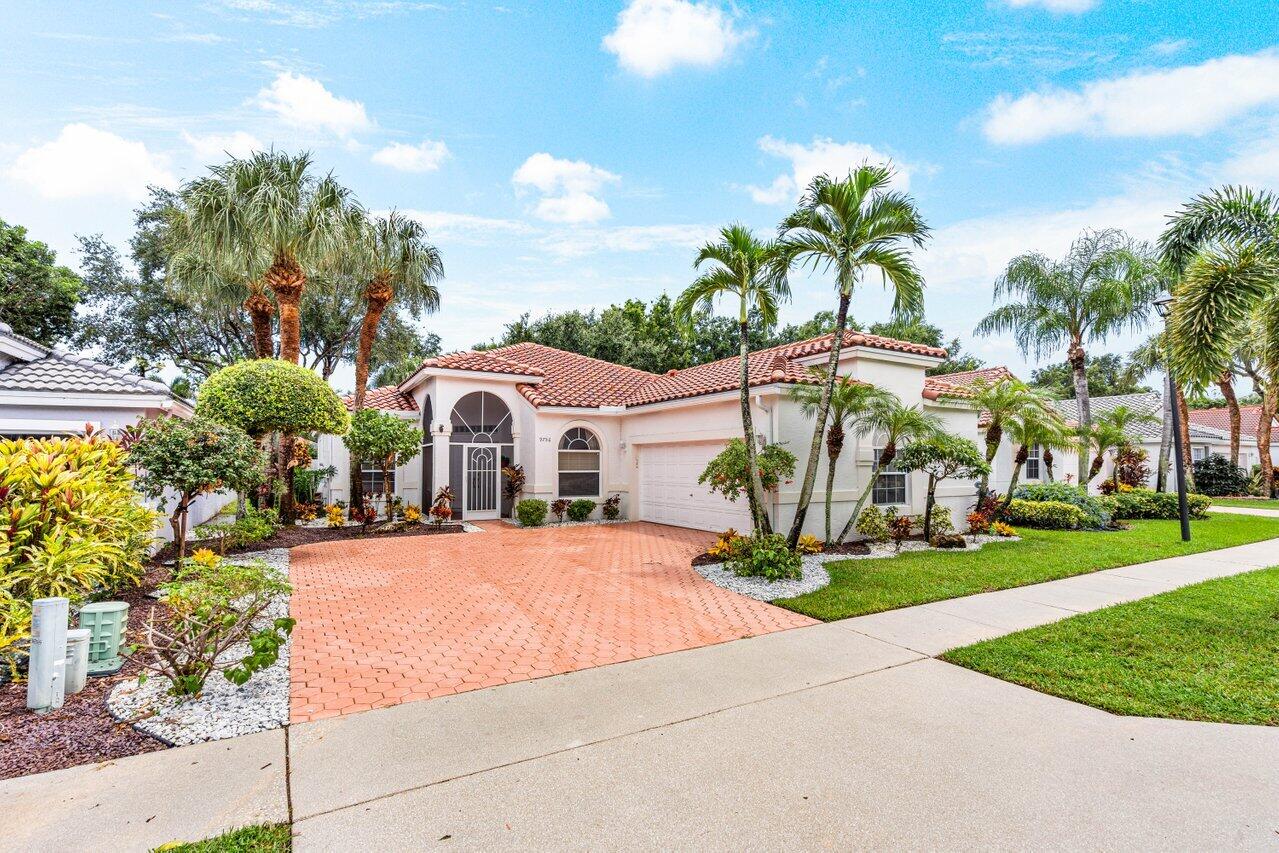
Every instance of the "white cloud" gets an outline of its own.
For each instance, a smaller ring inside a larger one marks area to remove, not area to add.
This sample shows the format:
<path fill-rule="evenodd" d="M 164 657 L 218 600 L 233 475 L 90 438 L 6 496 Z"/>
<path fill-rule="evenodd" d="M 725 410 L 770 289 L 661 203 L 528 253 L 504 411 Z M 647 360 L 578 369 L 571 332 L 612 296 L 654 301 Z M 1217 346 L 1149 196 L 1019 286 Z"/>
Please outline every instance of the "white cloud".
<path fill-rule="evenodd" d="M 1068 13 L 1077 14 L 1089 11 L 1098 5 L 1099 0 L 1003 0 L 1007 5 L 1015 8 L 1040 7 L 1053 13 Z"/>
<path fill-rule="evenodd" d="M 843 176 L 863 163 L 883 163 L 893 161 L 891 156 L 869 145 L 853 142 L 838 143 L 828 138 L 815 138 L 811 144 L 793 143 L 766 135 L 758 141 L 761 151 L 789 160 L 791 164 L 791 171 L 777 176 L 767 187 L 746 186 L 753 200 L 761 204 L 794 203 L 814 177 L 825 174 L 835 177 Z M 909 187 L 911 168 L 895 162 L 896 172 L 894 183 L 896 188 L 904 190 Z"/>
<path fill-rule="evenodd" d="M 488 244 L 499 238 L 506 241 L 509 237 L 534 233 L 532 226 L 517 220 L 484 217 L 476 215 L 443 211 L 426 211 L 402 208 L 401 213 L 416 220 L 426 227 L 431 238 L 436 241 L 449 241 L 471 244 Z"/>
<path fill-rule="evenodd" d="M 444 141 L 425 140 L 417 145 L 410 145 L 397 142 L 389 144 L 372 155 L 373 162 L 401 171 L 423 173 L 437 170 L 443 161 L 452 155 Z"/>
<path fill-rule="evenodd" d="M 1279 102 L 1279 52 L 1268 50 L 1250 55 L 1232 55 L 1198 64 L 1164 70 L 1136 72 L 1120 78 L 1088 82 L 1079 90 L 1051 88 L 1013 98 L 1002 94 L 988 108 L 984 129 L 987 139 L 1000 144 L 1023 144 L 1074 133 L 1096 136 L 1133 137 L 1207 133 L 1259 106 Z"/>
<path fill-rule="evenodd" d="M 336 96 L 316 79 L 291 72 L 280 72 L 268 87 L 261 90 L 256 97 L 256 103 L 260 108 L 276 114 L 288 123 L 303 127 L 327 130 L 344 138 L 355 132 L 373 127 L 361 102 Z"/>
<path fill-rule="evenodd" d="M 1187 39 L 1182 38 L 1180 39 L 1165 39 L 1150 46 L 1149 49 L 1151 52 L 1161 56 L 1170 56 L 1180 52 L 1190 46 L 1191 42 Z"/>
<path fill-rule="evenodd" d="M 197 136 L 183 130 L 182 138 L 190 146 L 197 157 L 204 161 L 221 161 L 228 156 L 237 157 L 244 157 L 256 151 L 264 150 L 265 146 L 258 138 L 244 131 L 238 131 L 228 134 L 212 134 Z"/>
<path fill-rule="evenodd" d="M 145 198 L 147 184 L 154 184 L 172 187 L 178 182 L 169 170 L 166 158 L 150 151 L 144 143 L 125 139 L 115 134 L 79 123 L 65 125 L 55 140 L 24 150 L 5 171 L 9 177 L 31 186 L 39 196 L 49 199 L 66 199 L 90 196 L 113 196 L 135 201 Z"/>
<path fill-rule="evenodd" d="M 712 67 L 724 61 L 736 46 L 752 36 L 754 32 L 737 30 L 734 18 L 713 2 L 690 2 L 686 0 L 632 0 L 618 15 L 616 28 L 603 39 L 602 47 L 617 56 L 619 65 L 626 70 L 647 78 L 659 76 L 681 65 Z"/>
<path fill-rule="evenodd" d="M 540 247 L 561 258 L 574 258 L 602 252 L 640 253 L 664 249 L 686 249 L 691 252 L 713 238 L 718 230 L 713 226 L 697 224 L 622 226 L 607 228 L 577 228 L 552 232 L 539 240 Z"/>
<path fill-rule="evenodd" d="M 1271 127 L 1270 132 L 1237 146 L 1227 160 L 1216 170 L 1221 182 L 1235 183 L 1257 186 L 1273 186 L 1279 184 L 1279 122 L 1274 122 Z"/>
<path fill-rule="evenodd" d="M 609 206 L 597 195 L 606 185 L 620 181 L 619 176 L 590 163 L 556 158 L 547 153 L 539 152 L 529 157 L 513 174 L 512 183 L 521 191 L 533 189 L 542 195 L 534 209 L 534 215 L 547 221 L 566 223 L 597 222 L 610 216 Z"/>

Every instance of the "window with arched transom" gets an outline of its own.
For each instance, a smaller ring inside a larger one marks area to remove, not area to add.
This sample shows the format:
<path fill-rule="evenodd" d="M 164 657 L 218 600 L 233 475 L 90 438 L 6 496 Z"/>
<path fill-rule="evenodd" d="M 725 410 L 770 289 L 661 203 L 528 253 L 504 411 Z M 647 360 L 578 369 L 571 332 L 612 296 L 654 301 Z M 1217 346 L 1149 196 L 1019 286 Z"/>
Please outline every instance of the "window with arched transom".
<path fill-rule="evenodd" d="M 563 433 L 558 446 L 558 496 L 562 498 L 595 498 L 601 496 L 601 450 L 599 441 L 595 434 L 586 428 L 573 427 Z"/>

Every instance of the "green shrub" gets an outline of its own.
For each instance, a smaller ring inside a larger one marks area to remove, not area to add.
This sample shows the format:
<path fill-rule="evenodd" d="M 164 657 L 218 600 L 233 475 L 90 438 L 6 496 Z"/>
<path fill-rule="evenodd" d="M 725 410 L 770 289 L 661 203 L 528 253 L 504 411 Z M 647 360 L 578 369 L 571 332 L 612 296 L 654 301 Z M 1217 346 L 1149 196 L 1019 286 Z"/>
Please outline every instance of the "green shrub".
<path fill-rule="evenodd" d="M 771 582 L 781 580 L 802 578 L 802 555 L 788 548 L 785 535 L 772 533 L 743 538 L 735 544 L 725 567 L 740 577 L 761 577 Z"/>
<path fill-rule="evenodd" d="M 934 536 L 945 536 L 954 533 L 955 531 L 952 513 L 949 507 L 939 504 L 935 504 L 932 511 L 931 524 L 931 531 Z"/>
<path fill-rule="evenodd" d="M 1210 454 L 1207 458 L 1193 462 L 1193 481 L 1195 490 L 1203 495 L 1216 496 L 1249 494 L 1251 487 L 1251 476 L 1242 468 L 1234 464 L 1226 457 L 1216 454 Z"/>
<path fill-rule="evenodd" d="M 576 522 L 582 522 L 587 520 L 596 507 L 596 501 L 582 498 L 574 500 L 570 503 L 567 512 L 569 519 Z"/>
<path fill-rule="evenodd" d="M 0 660 L 12 664 L 29 642 L 31 602 L 40 597 L 67 597 L 76 605 L 95 593 L 111 593 L 142 578 L 146 553 L 158 515 L 140 504 L 123 449 L 105 437 L 93 436 L 0 441 L 0 510 L 7 522 L 0 530 Z"/>
<path fill-rule="evenodd" d="M 698 482 L 734 503 L 740 495 L 745 495 L 749 480 L 747 468 L 747 450 L 743 439 L 730 439 L 725 447 L 707 466 L 699 477 Z M 770 444 L 759 450 L 755 458 L 760 471 L 761 483 L 765 491 L 775 491 L 782 480 L 793 476 L 797 458 L 778 444 Z"/>
<path fill-rule="evenodd" d="M 1176 493 L 1161 493 L 1148 489 L 1134 489 L 1129 491 L 1119 491 L 1103 500 L 1110 505 L 1113 519 L 1179 519 L 1179 501 Z M 1192 518 L 1202 519 L 1207 517 L 1211 500 L 1207 495 L 1192 493 L 1187 495 L 1189 513 Z"/>
<path fill-rule="evenodd" d="M 889 538 L 889 532 L 884 513 L 876 506 L 872 505 L 863 509 L 855 525 L 855 531 L 875 543 L 886 543 Z"/>
<path fill-rule="evenodd" d="M 1079 529 L 1085 525 L 1089 517 L 1078 505 L 1062 501 L 1032 501 L 1014 498 L 1003 515 L 1012 524 L 1034 528 L 1062 530 Z"/>
<path fill-rule="evenodd" d="M 317 432 L 338 435 L 345 434 L 349 425 L 348 413 L 341 399 L 317 373 L 302 366 L 278 359 L 256 359 L 235 363 L 214 373 L 201 384 L 197 398 L 197 414 L 227 425 L 239 427 L 251 436 L 260 437 L 272 432 L 295 433 Z"/>
<path fill-rule="evenodd" d="M 279 574 L 261 561 L 239 565 L 216 559 L 210 562 L 187 561 L 177 570 L 173 581 L 163 586 L 167 608 L 154 608 L 140 644 L 128 652 L 145 669 L 170 679 L 172 695 L 193 697 L 201 692 L 209 675 L 221 670 L 227 679 L 238 685 L 246 683 L 253 674 L 274 663 L 295 622 L 289 617 L 267 619 L 267 610 L 275 600 L 287 595 L 291 589 Z M 247 653 L 237 661 L 226 654 L 236 644 L 247 644 Z"/>
<path fill-rule="evenodd" d="M 1014 492 L 1014 498 L 1032 502 L 1062 502 L 1071 504 L 1079 508 L 1084 514 L 1084 522 L 1080 526 L 1087 529 L 1103 529 L 1110 526 L 1111 518 L 1106 506 L 1096 497 L 1087 494 L 1084 488 L 1061 482 L 1021 485 Z"/>
<path fill-rule="evenodd" d="M 536 527 L 544 523 L 548 512 L 548 505 L 546 501 L 530 498 L 519 501 L 515 507 L 515 513 L 520 524 L 526 527 Z"/>

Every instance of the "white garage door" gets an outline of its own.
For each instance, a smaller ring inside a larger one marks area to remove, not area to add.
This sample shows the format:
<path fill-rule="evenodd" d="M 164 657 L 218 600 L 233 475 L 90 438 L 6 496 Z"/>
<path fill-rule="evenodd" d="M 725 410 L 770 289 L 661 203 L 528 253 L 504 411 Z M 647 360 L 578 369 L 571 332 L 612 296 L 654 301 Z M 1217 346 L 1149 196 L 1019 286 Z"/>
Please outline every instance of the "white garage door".
<path fill-rule="evenodd" d="M 639 456 L 640 520 L 718 532 L 731 528 L 748 532 L 751 527 L 749 510 L 744 496 L 731 503 L 696 481 L 711 459 L 724 448 L 723 442 L 642 446 Z"/>

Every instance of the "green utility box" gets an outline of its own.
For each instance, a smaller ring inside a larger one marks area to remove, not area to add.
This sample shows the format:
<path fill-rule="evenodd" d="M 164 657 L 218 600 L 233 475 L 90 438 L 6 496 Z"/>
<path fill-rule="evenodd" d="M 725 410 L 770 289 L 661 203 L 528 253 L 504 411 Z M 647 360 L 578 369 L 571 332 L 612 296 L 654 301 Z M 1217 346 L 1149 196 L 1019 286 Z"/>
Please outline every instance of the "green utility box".
<path fill-rule="evenodd" d="M 111 674 L 119 671 L 123 665 L 120 651 L 128 617 L 129 606 L 127 602 L 109 601 L 86 604 L 79 612 L 79 627 L 90 631 L 88 663 L 88 674 L 98 676 Z"/>

